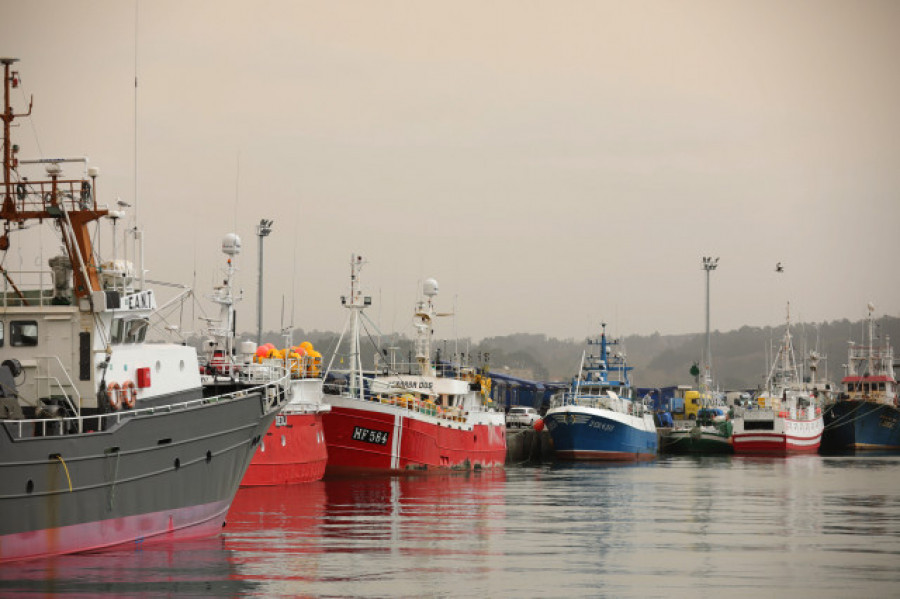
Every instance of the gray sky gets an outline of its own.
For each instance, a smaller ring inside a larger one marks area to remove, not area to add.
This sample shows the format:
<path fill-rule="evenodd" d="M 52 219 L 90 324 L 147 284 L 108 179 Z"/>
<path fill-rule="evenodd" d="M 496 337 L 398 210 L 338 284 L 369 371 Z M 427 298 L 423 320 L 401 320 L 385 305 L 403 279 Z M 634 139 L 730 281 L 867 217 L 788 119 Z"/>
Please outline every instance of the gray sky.
<path fill-rule="evenodd" d="M 222 235 L 232 230 L 242 236 L 240 329 L 256 330 L 256 224 L 263 216 L 276 222 L 266 243 L 266 329 L 279 328 L 282 299 L 295 306 L 295 327 L 340 330 L 346 316 L 338 297 L 346 292 L 351 252 L 368 259 L 362 282 L 377 304 L 370 313 L 384 332 L 407 331 L 421 279 L 434 276 L 440 283 L 439 307 L 456 310 L 458 335 L 478 338 L 521 331 L 582 338 L 606 319 L 619 334 L 699 332 L 705 327 L 703 255 L 722 257 L 712 277 L 712 327 L 720 330 L 782 323 L 787 299 L 795 318 L 814 321 L 864 317 L 866 301 L 876 302 L 878 314 L 900 315 L 900 67 L 900 3 L 865 1 L 493 2 L 93 1 L 0 0 L 0 55 L 18 57 L 23 82 L 17 108 L 34 93 L 34 116 L 15 132 L 24 157 L 86 154 L 101 170 L 100 199 L 134 201 L 137 172 L 138 219 L 145 231 L 149 277 L 190 283 L 195 269 L 197 293 L 207 294 L 214 281 Z"/>

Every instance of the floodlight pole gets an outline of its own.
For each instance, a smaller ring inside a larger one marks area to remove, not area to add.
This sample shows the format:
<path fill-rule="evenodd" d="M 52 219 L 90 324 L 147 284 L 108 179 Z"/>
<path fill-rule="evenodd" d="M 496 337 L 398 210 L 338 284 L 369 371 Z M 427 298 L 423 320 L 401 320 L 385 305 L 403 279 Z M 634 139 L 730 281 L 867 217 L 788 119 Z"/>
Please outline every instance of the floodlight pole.
<path fill-rule="evenodd" d="M 263 315 L 263 267 L 264 263 L 263 242 L 264 238 L 271 233 L 273 221 L 266 219 L 262 219 L 257 228 L 257 234 L 259 238 L 259 255 L 258 278 L 258 318 L 257 341 L 257 346 L 262 345 Z"/>
<path fill-rule="evenodd" d="M 704 384 L 708 383 L 710 378 L 711 360 L 710 314 L 710 272 L 716 269 L 718 264 L 719 258 L 715 258 L 704 256 L 702 259 L 702 267 L 706 272 L 706 348 L 704 360 L 705 361 L 704 370 Z"/>

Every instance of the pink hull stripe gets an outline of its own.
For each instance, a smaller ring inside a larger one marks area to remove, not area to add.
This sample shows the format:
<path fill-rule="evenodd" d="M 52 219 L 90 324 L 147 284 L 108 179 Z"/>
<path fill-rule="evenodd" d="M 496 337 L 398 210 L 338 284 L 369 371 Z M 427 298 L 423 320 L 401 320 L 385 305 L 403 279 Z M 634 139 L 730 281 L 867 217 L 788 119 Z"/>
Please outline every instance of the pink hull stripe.
<path fill-rule="evenodd" d="M 10 534 L 0 537 L 0 562 L 34 558 L 94 550 L 130 542 L 154 539 L 167 540 L 205 537 L 219 534 L 231 501 L 220 501 L 214 503 L 106 520 L 30 532 Z"/>

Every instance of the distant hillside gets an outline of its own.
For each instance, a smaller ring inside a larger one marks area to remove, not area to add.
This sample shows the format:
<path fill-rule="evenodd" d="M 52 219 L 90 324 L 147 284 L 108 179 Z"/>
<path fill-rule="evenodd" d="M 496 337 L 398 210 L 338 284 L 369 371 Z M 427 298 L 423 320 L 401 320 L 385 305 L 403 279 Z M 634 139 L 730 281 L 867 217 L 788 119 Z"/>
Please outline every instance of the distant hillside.
<path fill-rule="evenodd" d="M 450 359 L 455 347 L 479 365 L 488 354 L 491 369 L 535 380 L 550 381 L 568 380 L 577 373 L 584 345 L 584 339 L 560 339 L 534 334 L 515 334 L 488 338 L 474 344 L 468 339 L 437 341 L 434 348 Z M 705 342 L 705 333 L 684 335 L 670 335 L 630 336 L 623 339 L 629 363 L 635 367 L 633 381 L 637 386 L 651 387 L 693 383 L 689 368 L 701 359 Z M 735 331 L 711 333 L 713 370 L 717 384 L 724 389 L 754 389 L 764 381 L 771 344 L 779 343 L 784 331 L 783 325 L 776 327 L 744 327 Z M 802 323 L 792 326 L 797 361 L 818 344 L 819 352 L 827 357 L 820 367 L 820 375 L 838 383 L 843 374 L 842 366 L 846 361 L 848 341 L 864 342 L 864 322 L 844 320 L 816 324 Z M 292 338 L 296 341 L 309 340 L 329 359 L 338 338 L 337 333 L 295 330 Z M 412 355 L 412 341 L 399 335 L 377 341 L 383 347 L 394 347 L 398 361 L 407 361 Z M 895 343 L 900 342 L 900 318 L 884 316 L 878 319 L 877 334 L 889 336 Z M 363 344 L 364 364 L 372 364 L 376 342 L 367 339 Z M 269 332 L 263 340 L 280 344 L 280 336 Z"/>

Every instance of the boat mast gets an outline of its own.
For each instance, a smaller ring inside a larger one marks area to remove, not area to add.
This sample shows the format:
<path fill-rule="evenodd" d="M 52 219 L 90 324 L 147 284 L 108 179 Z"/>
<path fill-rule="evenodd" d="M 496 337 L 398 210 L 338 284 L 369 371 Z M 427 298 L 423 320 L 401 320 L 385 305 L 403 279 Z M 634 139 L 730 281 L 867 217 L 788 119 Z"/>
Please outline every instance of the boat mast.
<path fill-rule="evenodd" d="M 107 215 L 109 210 L 98 208 L 96 202 L 96 177 L 99 172 L 96 168 L 87 169 L 91 180 L 62 180 L 59 162 L 87 162 L 87 158 L 67 159 L 58 158 L 21 161 L 22 164 L 45 164 L 50 181 L 18 182 L 14 195 L 12 174 L 20 162 L 15 156 L 19 148 L 11 142 L 11 123 L 16 118 L 30 115 L 33 102 L 29 103 L 28 113 L 14 114 L 10 102 L 10 87 L 18 87 L 18 73 L 10 68 L 18 59 L 0 58 L 4 72 L 3 149 L 3 166 L 4 188 L 0 220 L 4 221 L 3 232 L 0 236 L 0 250 L 8 250 L 9 244 L 10 223 L 15 223 L 20 227 L 30 220 L 54 219 L 60 228 L 62 241 L 73 268 L 74 290 L 75 301 L 85 299 L 90 306 L 92 292 L 101 289 L 97 266 L 94 261 L 92 244 L 87 226 L 91 222 Z"/>
<path fill-rule="evenodd" d="M 233 280 L 236 269 L 234 261 L 241 251 L 241 240 L 237 234 L 229 234 L 224 237 L 222 244 L 222 251 L 227 257 L 227 265 L 225 269 L 225 279 L 222 286 L 217 288 L 211 297 L 212 301 L 220 305 L 220 315 L 217 328 L 210 327 L 212 335 L 218 340 L 222 340 L 224 352 L 228 360 L 232 359 L 234 352 L 235 306 L 236 300 L 233 289 Z"/>
<path fill-rule="evenodd" d="M 875 351 L 874 346 L 875 342 L 874 333 L 874 321 L 873 314 L 875 306 L 871 302 L 867 304 L 868 312 L 868 372 L 872 375 L 876 375 L 875 360 Z"/>
<path fill-rule="evenodd" d="M 416 358 L 421 376 L 429 376 L 434 374 L 430 363 L 431 351 L 431 344 L 433 332 L 433 318 L 437 315 L 434 310 L 433 298 L 438 294 L 438 283 L 433 279 L 426 279 L 423 285 L 423 294 L 426 299 L 417 302 L 414 317 L 414 326 L 416 330 Z M 461 369 L 462 365 L 458 351 L 455 357 L 459 362 L 457 367 Z"/>
<path fill-rule="evenodd" d="M 360 341 L 360 315 L 362 310 L 371 303 L 371 297 L 363 296 L 359 286 L 359 274 L 364 264 L 363 257 L 351 254 L 351 284 L 349 301 L 344 297 L 340 298 L 345 307 L 351 310 L 350 351 L 349 394 L 353 396 L 358 395 L 359 399 L 364 399 L 364 391 Z"/>
<path fill-rule="evenodd" d="M 11 143 L 11 122 L 18 116 L 26 116 L 31 114 L 31 102 L 27 115 L 14 115 L 10 103 L 10 87 L 18 87 L 18 73 L 9 69 L 19 59 L 9 58 L 0 59 L 4 67 L 4 108 L 2 116 L 3 124 L 3 153 L 4 199 L 3 205 L 5 210 L 7 202 L 11 202 L 12 197 L 11 188 L 11 171 L 14 165 L 13 150 Z"/>

